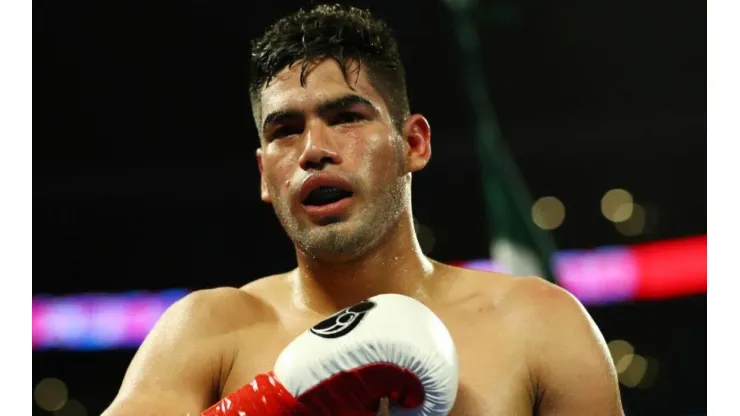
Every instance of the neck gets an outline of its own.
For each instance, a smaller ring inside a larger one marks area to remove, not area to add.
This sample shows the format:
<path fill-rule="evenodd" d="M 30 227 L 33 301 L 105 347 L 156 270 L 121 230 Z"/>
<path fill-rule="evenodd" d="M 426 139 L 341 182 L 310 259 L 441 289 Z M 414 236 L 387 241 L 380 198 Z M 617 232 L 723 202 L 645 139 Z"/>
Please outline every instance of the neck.
<path fill-rule="evenodd" d="M 422 252 L 414 230 L 411 213 L 402 216 L 400 221 L 378 245 L 359 258 L 344 262 L 329 262 L 313 258 L 297 249 L 298 268 L 292 273 L 294 301 L 298 304 L 320 313 L 332 313 L 378 294 L 395 293 L 417 298 L 425 296 L 424 283 L 431 275 L 434 269 L 433 264 Z"/>

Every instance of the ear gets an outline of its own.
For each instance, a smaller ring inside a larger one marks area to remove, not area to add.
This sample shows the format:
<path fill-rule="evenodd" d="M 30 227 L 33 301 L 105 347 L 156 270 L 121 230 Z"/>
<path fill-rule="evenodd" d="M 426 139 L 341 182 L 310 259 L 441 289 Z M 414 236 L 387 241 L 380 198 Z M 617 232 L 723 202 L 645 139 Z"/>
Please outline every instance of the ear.
<path fill-rule="evenodd" d="M 263 170 L 261 147 L 256 150 L 256 157 L 260 175 L 261 199 L 267 203 L 271 203 L 271 198 L 268 189 Z"/>
<path fill-rule="evenodd" d="M 406 154 L 408 172 L 416 172 L 424 168 L 431 157 L 431 135 L 430 126 L 425 117 L 419 114 L 411 114 L 404 123 L 403 133 L 407 143 L 407 152 Z"/>

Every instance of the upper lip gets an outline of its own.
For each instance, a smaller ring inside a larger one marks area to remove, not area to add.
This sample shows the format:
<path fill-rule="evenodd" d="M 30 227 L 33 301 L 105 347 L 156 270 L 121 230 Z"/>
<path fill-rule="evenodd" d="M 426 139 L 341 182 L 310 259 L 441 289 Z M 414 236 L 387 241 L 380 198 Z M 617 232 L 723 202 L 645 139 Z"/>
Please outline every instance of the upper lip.
<path fill-rule="evenodd" d="M 311 192 L 321 187 L 331 187 L 351 192 L 353 191 L 349 183 L 338 175 L 330 173 L 325 173 L 321 172 L 308 176 L 303 182 L 301 186 L 299 197 L 300 202 L 303 203 L 308 197 Z"/>

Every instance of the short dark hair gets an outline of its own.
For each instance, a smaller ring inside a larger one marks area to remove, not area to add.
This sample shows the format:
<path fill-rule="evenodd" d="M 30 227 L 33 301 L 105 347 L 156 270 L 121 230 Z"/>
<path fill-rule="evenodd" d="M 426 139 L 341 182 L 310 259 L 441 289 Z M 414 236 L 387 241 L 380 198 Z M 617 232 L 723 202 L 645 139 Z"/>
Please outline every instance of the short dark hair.
<path fill-rule="evenodd" d="M 250 85 L 249 90 L 254 113 L 258 123 L 258 112 L 261 105 L 261 90 L 283 69 L 301 61 L 300 84 L 304 86 L 307 66 L 317 60 L 334 59 L 342 69 L 345 80 L 349 83 L 349 74 L 353 72 L 358 75 L 363 64 L 366 68 L 369 81 L 385 101 L 396 128 L 400 132 L 403 123 L 410 113 L 405 79 L 405 72 L 393 31 L 384 21 L 375 16 L 368 10 L 336 4 L 332 5 L 319 5 L 307 11 L 302 9 L 279 20 L 267 28 L 262 36 L 252 41 Z"/>

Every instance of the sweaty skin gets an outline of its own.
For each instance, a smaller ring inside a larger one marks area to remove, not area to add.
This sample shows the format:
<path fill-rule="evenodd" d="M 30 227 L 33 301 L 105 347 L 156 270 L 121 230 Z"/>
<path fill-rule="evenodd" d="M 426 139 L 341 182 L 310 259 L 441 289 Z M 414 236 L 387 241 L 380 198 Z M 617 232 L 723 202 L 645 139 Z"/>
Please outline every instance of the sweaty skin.
<path fill-rule="evenodd" d="M 399 293 L 416 298 L 430 308 L 447 326 L 456 344 L 460 369 L 459 392 L 451 416 L 536 415 L 623 415 L 614 367 L 600 332 L 580 303 L 566 291 L 535 277 L 516 277 L 457 268 L 437 262 L 422 254 L 413 227 L 411 204 L 411 175 L 424 167 L 431 156 L 430 127 L 422 115 L 413 114 L 405 120 L 402 132 L 396 131 L 383 98 L 377 93 L 364 70 L 345 79 L 337 63 L 328 59 L 311 65 L 304 87 L 299 81 L 300 64 L 283 70 L 262 92 L 262 102 L 256 116 L 262 144 L 257 152 L 262 200 L 273 205 L 278 218 L 296 247 L 297 269 L 259 279 L 240 288 L 219 288 L 197 291 L 180 300 L 164 314 L 133 358 L 118 395 L 103 416 L 156 415 L 198 415 L 213 403 L 251 381 L 257 374 L 270 371 L 278 355 L 294 338 L 324 318 L 352 304 L 381 293 Z M 305 179 L 317 174 L 331 174 L 351 187 L 352 196 L 343 208 L 325 217 L 304 208 L 300 196 Z"/>

